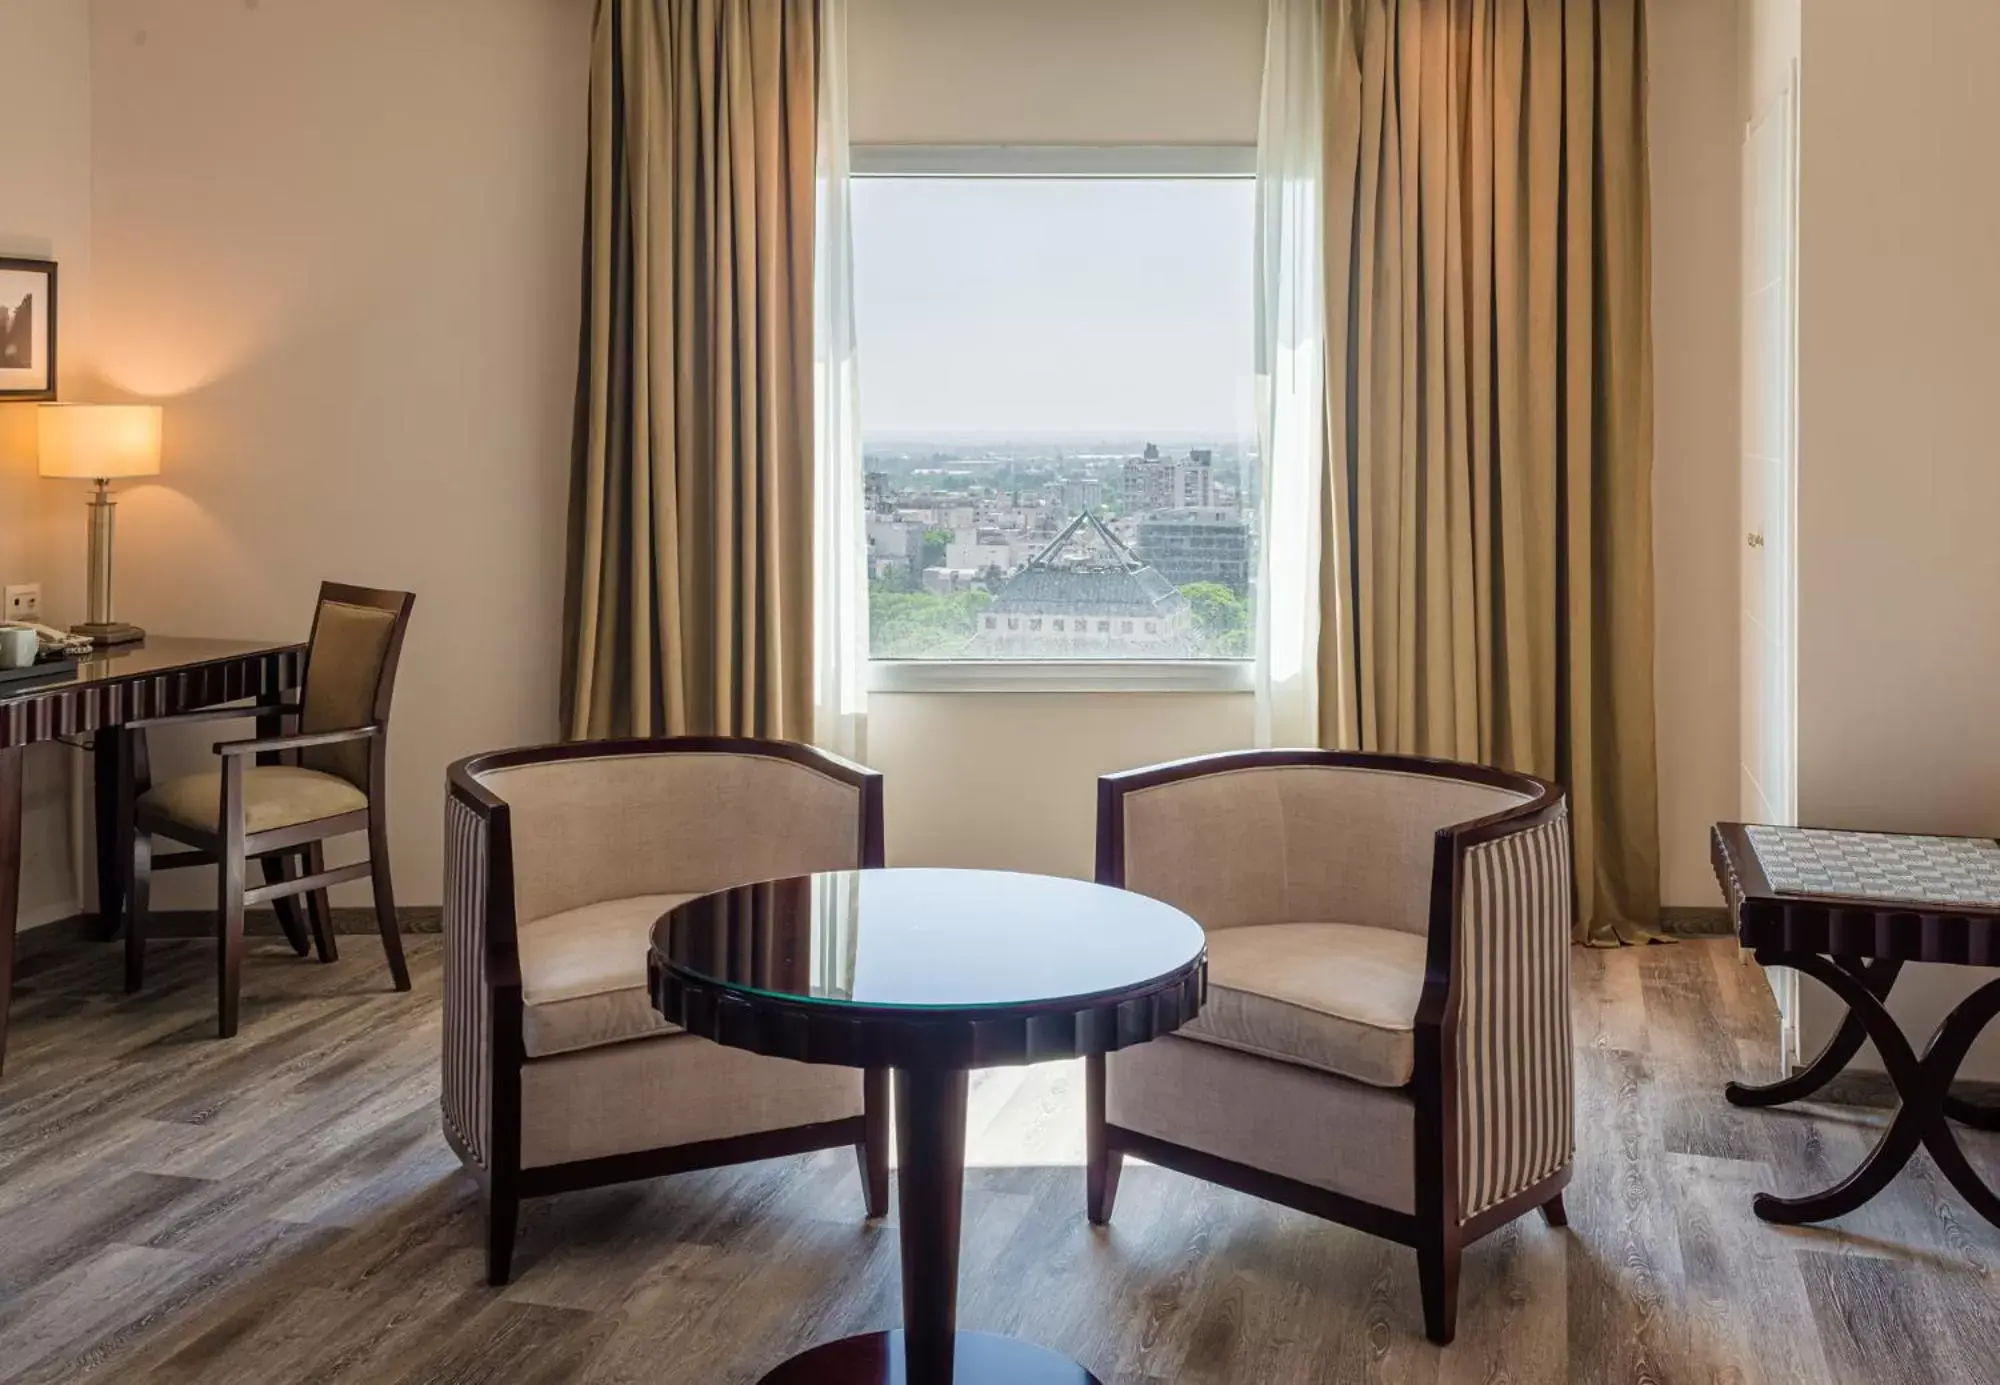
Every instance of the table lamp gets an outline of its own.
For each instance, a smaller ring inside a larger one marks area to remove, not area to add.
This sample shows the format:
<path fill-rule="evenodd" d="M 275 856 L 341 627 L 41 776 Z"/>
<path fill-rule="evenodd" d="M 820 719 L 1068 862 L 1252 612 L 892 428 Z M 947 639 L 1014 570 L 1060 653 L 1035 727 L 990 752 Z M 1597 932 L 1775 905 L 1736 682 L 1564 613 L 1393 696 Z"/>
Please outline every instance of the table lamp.
<path fill-rule="evenodd" d="M 155 475 L 161 470 L 162 408 L 150 405 L 45 404 L 38 410 L 39 470 L 43 477 L 94 480 L 97 489 L 89 505 L 89 575 L 87 621 L 71 629 L 99 646 L 129 643 L 144 638 L 143 629 L 114 621 L 112 613 L 113 540 L 115 505 L 108 486 L 111 479 Z"/>

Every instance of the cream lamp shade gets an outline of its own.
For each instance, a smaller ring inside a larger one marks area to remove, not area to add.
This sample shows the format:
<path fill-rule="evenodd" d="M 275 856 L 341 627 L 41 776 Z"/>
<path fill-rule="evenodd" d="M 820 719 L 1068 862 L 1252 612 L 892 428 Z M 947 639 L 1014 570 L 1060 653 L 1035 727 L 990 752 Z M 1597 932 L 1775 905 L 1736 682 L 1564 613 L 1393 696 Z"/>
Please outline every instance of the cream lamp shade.
<path fill-rule="evenodd" d="M 38 410 L 39 466 L 42 477 L 97 480 L 156 475 L 161 471 L 163 409 L 158 405 L 48 404 Z"/>

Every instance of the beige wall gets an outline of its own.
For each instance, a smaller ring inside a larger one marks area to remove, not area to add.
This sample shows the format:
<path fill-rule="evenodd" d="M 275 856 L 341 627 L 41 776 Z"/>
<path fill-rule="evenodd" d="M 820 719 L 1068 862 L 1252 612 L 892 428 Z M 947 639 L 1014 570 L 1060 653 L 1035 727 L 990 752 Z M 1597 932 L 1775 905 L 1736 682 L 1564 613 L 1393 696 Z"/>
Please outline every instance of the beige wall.
<path fill-rule="evenodd" d="M 1737 167 L 1742 125 L 1736 116 L 1740 43 L 1736 0 L 1676 0 L 1649 8 L 1655 414 L 1656 673 L 1663 898 L 1669 906 L 1714 906 L 1722 902 L 1707 855 L 1710 824 L 1734 817 L 1737 787 L 1737 496 L 1740 183 Z"/>
<path fill-rule="evenodd" d="M 65 398 L 89 397 L 93 287 L 91 255 L 91 86 L 88 6 L 79 0 L 6 0 L 0 7 L 0 66 L 5 68 L 10 124 L 0 143 L 0 255 L 52 259 L 59 263 L 59 384 Z M 43 582 L 46 611 L 65 615 L 80 590 L 81 562 L 71 566 L 44 541 L 53 524 L 83 527 L 84 488 L 40 479 L 36 473 L 35 407 L 0 404 L 0 583 Z M 74 908 L 66 798 L 72 751 L 38 746 L 26 755 L 21 923 L 30 926 L 67 916 Z"/>
<path fill-rule="evenodd" d="M 454 756 L 547 737 L 554 731 L 568 457 L 576 346 L 590 0 L 284 0 L 251 8 L 236 0 L 99 0 L 94 9 L 95 226 L 102 370 L 112 388 L 166 403 L 168 440 L 161 483 L 130 489 L 120 516 L 121 613 L 150 629 L 262 637 L 303 636 L 321 578 L 414 590 L 418 596 L 395 708 L 391 753 L 395 863 L 404 902 L 439 899 L 442 769 Z"/>
<path fill-rule="evenodd" d="M 1095 779 L 1103 773 L 1252 744 L 1254 732 L 1251 697 L 1231 694 L 883 694 L 871 699 L 868 758 L 884 775 L 890 864 L 959 866 L 1039 871 L 1087 878 L 1094 873 Z"/>
<path fill-rule="evenodd" d="M 1994 253 L 2000 186 L 1991 175 L 2000 98 L 1990 59 L 2000 48 L 2000 7 L 1983 0 L 1906 0 L 1890 13 L 1864 0 L 1814 0 L 1804 9 L 1800 335 L 1799 794 L 1801 820 L 1822 825 L 2000 835 L 2000 735 L 1993 712 L 2000 679 L 2000 548 L 1992 529 L 2000 508 L 1994 381 L 2000 377 L 2000 261 Z M 1946 1007 L 1988 973 L 1921 967 L 1899 984 L 1894 1010 L 1920 1039 Z M 1806 998 L 1807 1044 L 1830 1027 L 1834 1003 L 1815 989 Z M 2000 1033 L 1989 1031 L 1967 1073 L 2000 1078 Z"/>

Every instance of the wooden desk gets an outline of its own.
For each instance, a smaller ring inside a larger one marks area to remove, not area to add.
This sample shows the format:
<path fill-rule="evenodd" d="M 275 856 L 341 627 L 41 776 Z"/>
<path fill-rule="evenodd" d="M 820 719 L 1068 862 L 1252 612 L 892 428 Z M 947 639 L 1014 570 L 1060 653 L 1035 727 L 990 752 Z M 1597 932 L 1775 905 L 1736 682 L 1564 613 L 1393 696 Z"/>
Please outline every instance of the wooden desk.
<path fill-rule="evenodd" d="M 303 675 L 305 645 L 154 636 L 141 643 L 97 652 L 84 659 L 70 679 L 9 692 L 0 687 L 0 1066 L 4 1065 L 21 869 L 22 760 L 27 745 L 153 717 L 165 716 L 246 699 L 270 700 L 299 686 Z M 95 756 L 100 932 L 107 937 L 116 930 L 122 903 L 122 872 L 116 840 L 115 798 L 126 772 L 120 756 L 126 736 L 97 737 Z"/>
<path fill-rule="evenodd" d="M 1967 1160 L 1950 1124 L 2000 1131 L 2000 1113 L 1953 1096 L 1950 1087 L 1975 1038 L 2000 1011 L 2000 978 L 1988 982 L 1959 1004 L 1939 1026 L 1920 1057 L 1883 1004 L 1903 965 L 1911 961 L 2000 968 L 2000 909 L 1829 893 L 1781 893 L 1772 883 L 1744 824 L 1720 823 L 1712 831 L 1712 862 L 1735 917 L 1739 940 L 1763 966 L 1788 966 L 1822 982 L 1850 1007 L 1841 1028 L 1807 1067 L 1770 1085 L 1729 1084 L 1724 1095 L 1736 1106 L 1764 1107 L 1800 1099 L 1817 1091 L 1846 1065 L 1866 1039 L 1872 1039 L 1901 1102 L 1893 1122 L 1858 1168 L 1829 1190 L 1802 1198 L 1757 1194 L 1752 1209 L 1759 1218 L 1784 1225 L 1817 1222 L 1845 1215 L 1875 1197 L 1922 1145 L 1959 1193 L 1986 1219 L 2000 1226 L 2000 1199 Z"/>

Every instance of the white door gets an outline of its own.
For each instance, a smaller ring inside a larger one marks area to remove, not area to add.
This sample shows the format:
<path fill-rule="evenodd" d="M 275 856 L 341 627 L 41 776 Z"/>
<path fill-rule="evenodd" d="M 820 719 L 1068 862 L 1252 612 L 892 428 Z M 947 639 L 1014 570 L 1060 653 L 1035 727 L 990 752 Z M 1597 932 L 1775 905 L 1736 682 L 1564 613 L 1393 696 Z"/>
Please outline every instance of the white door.
<path fill-rule="evenodd" d="M 1744 203 L 1742 338 L 1740 653 L 1740 813 L 1747 822 L 1797 824 L 1796 694 L 1797 296 L 1797 65 L 1788 80 L 1747 128 L 1743 153 Z M 1767 968 L 1782 1017 L 1782 1062 L 1797 1061 L 1797 975 L 1787 968 Z"/>
<path fill-rule="evenodd" d="M 1796 822 L 1795 643 L 1796 342 L 1795 275 L 1797 238 L 1794 85 L 1789 83 L 1747 128 L 1744 150 L 1745 207 L 1741 456 L 1741 795 L 1740 810 L 1748 821 L 1790 824 Z"/>

